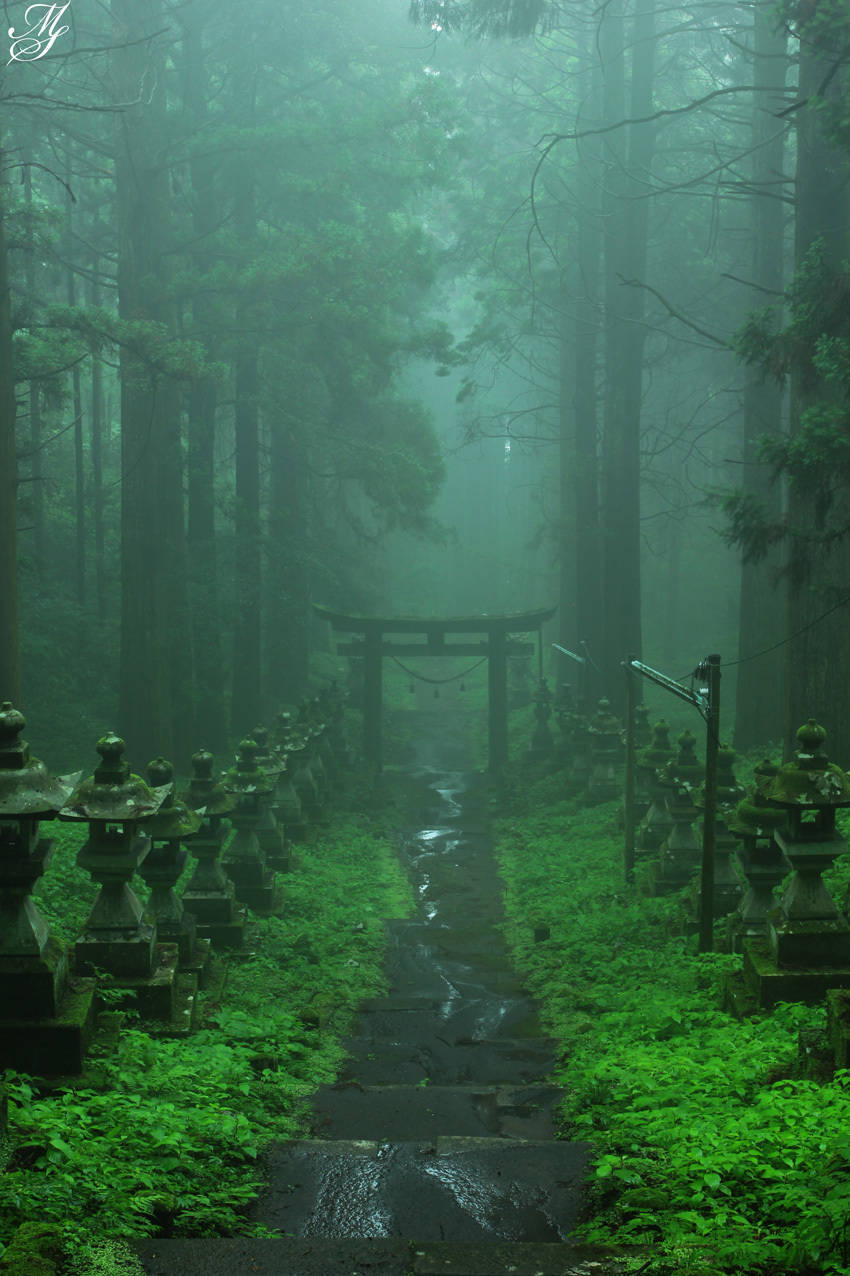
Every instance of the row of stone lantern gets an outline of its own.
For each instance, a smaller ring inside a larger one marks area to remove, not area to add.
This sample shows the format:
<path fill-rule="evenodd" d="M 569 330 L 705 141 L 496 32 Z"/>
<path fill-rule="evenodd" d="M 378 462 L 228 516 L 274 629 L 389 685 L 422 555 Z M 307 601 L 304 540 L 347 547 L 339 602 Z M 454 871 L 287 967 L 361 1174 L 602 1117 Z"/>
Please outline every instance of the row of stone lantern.
<path fill-rule="evenodd" d="M 175 797 L 172 765 L 160 757 L 148 766 L 147 781 L 129 771 L 123 740 L 110 733 L 98 740 L 99 764 L 90 778 L 53 780 L 20 738 L 26 720 L 7 702 L 0 707 L 0 1064 L 45 1074 L 79 1070 L 91 1030 L 95 975 L 133 992 L 142 1016 L 179 1024 L 177 1000 L 182 978 L 187 1022 L 198 986 L 209 966 L 210 949 L 242 946 L 246 903 L 257 913 L 273 913 L 281 900 L 274 873 L 289 866 L 289 844 L 310 834 L 303 807 L 318 818 L 329 771 L 345 759 L 341 735 L 343 698 L 334 686 L 301 706 L 297 717 L 279 714 L 274 743 L 262 727 L 240 744 L 235 765 L 219 780 L 214 776 L 212 755 L 203 750 L 193 757 L 193 778 L 184 794 Z M 30 896 L 48 861 L 52 843 L 39 835 L 39 820 L 54 818 L 88 823 L 88 836 L 76 859 L 100 887 L 94 905 L 73 950 L 75 981 L 69 980 L 69 962 Z M 175 889 L 187 861 L 186 841 L 197 863 L 182 900 Z M 144 909 L 130 883 L 137 872 L 151 889 Z M 226 848 L 225 816 L 235 830 Z"/>
<path fill-rule="evenodd" d="M 733 771 L 734 751 L 722 746 L 718 753 L 717 822 L 714 868 L 713 917 L 726 917 L 731 948 L 743 953 L 745 982 L 759 1006 L 770 1007 L 783 1000 L 820 1001 L 826 990 L 850 985 L 850 924 L 828 890 L 822 874 L 847 847 L 835 825 L 836 811 L 850 805 L 850 776 L 825 756 L 825 731 L 812 719 L 797 730 L 797 749 L 792 760 L 780 768 L 766 759 L 755 769 L 753 786 L 746 794 L 736 782 Z M 663 760 L 669 749 L 669 730 L 663 721 L 653 728 L 653 742 L 638 761 L 651 790 L 651 803 L 640 826 L 637 844 L 643 855 L 658 854 L 658 863 L 650 867 L 649 880 L 656 894 L 680 889 L 699 872 L 701 847 L 694 828 L 702 803 L 698 786 L 701 769 L 695 755 L 695 741 L 688 731 L 679 738 L 676 754 Z M 695 886 L 690 893 L 698 916 L 698 898 Z M 786 885 L 779 900 L 775 893 L 783 881 Z"/>
<path fill-rule="evenodd" d="M 724 745 L 718 750 L 712 916 L 727 919 L 730 946 L 743 953 L 746 983 L 760 1005 L 770 1006 L 781 1000 L 819 1000 L 827 989 L 850 987 L 850 923 L 827 890 L 822 874 L 847 847 L 834 826 L 836 810 L 850 806 L 850 777 L 825 756 L 823 729 L 811 719 L 797 731 L 797 749 L 792 760 L 781 768 L 766 760 L 755 771 L 753 788 L 745 794 L 734 775 L 735 751 Z M 637 706 L 633 731 L 638 750 L 635 769 L 636 857 L 648 860 L 647 887 L 658 895 L 688 888 L 695 919 L 700 915 L 699 877 L 702 859 L 703 767 L 696 755 L 696 739 L 686 730 L 673 747 L 668 726 L 663 720 L 650 727 L 646 708 Z M 615 799 L 621 788 L 622 733 L 607 701 L 602 700 L 591 718 L 577 713 L 569 686 L 564 683 L 553 700 L 543 679 L 535 699 L 536 726 L 529 757 L 536 760 L 549 756 L 563 766 L 568 790 L 583 793 L 589 803 Z M 553 712 L 560 732 L 555 744 L 547 724 Z M 776 890 L 784 880 L 785 889 L 777 901 Z"/>

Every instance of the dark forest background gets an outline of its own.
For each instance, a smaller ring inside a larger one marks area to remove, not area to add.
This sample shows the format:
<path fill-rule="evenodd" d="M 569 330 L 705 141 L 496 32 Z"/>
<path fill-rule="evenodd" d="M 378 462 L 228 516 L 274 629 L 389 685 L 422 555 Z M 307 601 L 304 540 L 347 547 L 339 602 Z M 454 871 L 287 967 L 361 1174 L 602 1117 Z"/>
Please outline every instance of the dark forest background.
<path fill-rule="evenodd" d="M 846 4 L 702 4 L 680 8 L 646 0 L 572 4 L 467 0 L 313 4 L 73 0 L 62 20 L 70 28 L 38 57 L 11 59 L 1 73 L 0 299 L 0 692 L 24 707 L 44 753 L 78 751 L 84 735 L 119 728 L 139 762 L 161 751 L 182 761 L 200 742 L 215 749 L 303 691 L 311 671 L 335 665 L 311 601 L 341 609 L 449 614 L 560 603 L 554 638 L 573 650 L 584 639 L 594 657 L 588 692 L 621 696 L 620 661 L 631 652 L 679 677 L 710 649 L 723 652 L 738 747 L 779 739 L 812 713 L 828 726 L 832 756 L 850 763 L 850 640 L 848 634 L 850 295 L 847 272 L 850 15 Z M 6 4 L 7 28 L 23 29 L 25 5 Z"/>

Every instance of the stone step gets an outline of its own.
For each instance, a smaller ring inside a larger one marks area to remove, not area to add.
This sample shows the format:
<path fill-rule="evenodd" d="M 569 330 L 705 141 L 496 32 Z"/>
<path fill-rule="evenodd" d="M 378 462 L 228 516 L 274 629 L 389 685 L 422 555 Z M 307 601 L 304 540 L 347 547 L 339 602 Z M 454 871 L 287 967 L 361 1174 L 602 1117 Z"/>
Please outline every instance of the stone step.
<path fill-rule="evenodd" d="M 149 1239 L 131 1242 L 147 1276 L 331 1276 L 475 1276 L 623 1276 L 635 1270 L 635 1259 L 645 1259 L 650 1251 L 644 1247 L 620 1248 L 563 1243 L 416 1243 L 405 1239 L 355 1240 L 325 1240 L 313 1238 L 237 1239 Z"/>
<path fill-rule="evenodd" d="M 534 1001 L 529 996 L 490 992 L 480 987 L 475 998 L 468 987 L 462 997 L 453 986 L 444 985 L 443 998 L 399 995 L 373 999 L 362 1004 L 357 1023 L 359 1037 L 370 1037 L 377 1041 L 407 1043 L 414 1051 L 437 1038 L 447 1042 L 493 1039 L 541 1039 L 544 1035 Z"/>
<path fill-rule="evenodd" d="M 537 1081 L 551 1071 L 555 1062 L 553 1044 L 545 1039 L 496 1038 L 450 1040 L 434 1037 L 414 1045 L 400 1040 L 382 1040 L 364 1035 L 346 1040 L 348 1056 L 339 1079 L 344 1082 L 355 1081 L 365 1086 L 374 1086 L 391 1081 L 396 1084 L 456 1085 L 474 1083 L 482 1086 L 526 1084 Z"/>
<path fill-rule="evenodd" d="M 525 1140 L 555 1138 L 552 1110 L 561 1095 L 560 1087 L 541 1083 L 517 1087 L 470 1085 L 393 1085 L 365 1086 L 355 1082 L 321 1087 L 312 1101 L 312 1134 L 323 1139 L 378 1139 L 384 1141 L 434 1140 L 446 1133 L 463 1136 L 520 1138 Z"/>
<path fill-rule="evenodd" d="M 255 1219 L 270 1228 L 296 1236 L 374 1239 L 409 1236 L 426 1242 L 519 1241 L 554 1242 L 567 1238 L 578 1220 L 589 1159 L 588 1146 L 553 1140 L 521 1140 L 513 1138 L 442 1136 L 430 1140 L 380 1141 L 373 1139 L 301 1140 L 273 1146 L 267 1158 L 268 1191 L 256 1206 Z"/>

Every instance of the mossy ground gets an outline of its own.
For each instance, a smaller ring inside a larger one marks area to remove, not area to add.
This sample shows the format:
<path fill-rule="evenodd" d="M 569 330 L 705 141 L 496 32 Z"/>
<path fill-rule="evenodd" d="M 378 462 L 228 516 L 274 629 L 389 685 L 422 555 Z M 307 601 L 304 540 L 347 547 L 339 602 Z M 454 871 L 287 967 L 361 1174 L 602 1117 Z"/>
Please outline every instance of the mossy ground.
<path fill-rule="evenodd" d="M 800 1074 L 798 1036 L 823 1028 L 824 1009 L 783 1004 L 773 1013 L 738 1022 L 721 1010 L 720 978 L 741 963 L 734 955 L 697 955 L 695 940 L 682 932 L 682 900 L 643 898 L 625 882 L 616 803 L 589 809 L 566 797 L 560 776 L 518 772 L 512 779 L 507 807 L 498 826 L 497 851 L 506 888 L 507 938 L 532 991 L 540 998 L 546 1029 L 562 1044 L 556 1079 L 566 1088 L 560 1123 L 563 1137 L 589 1139 L 597 1153 L 587 1215 L 578 1236 L 591 1241 L 654 1244 L 657 1256 L 647 1273 L 850 1274 L 850 1087 L 846 1072 L 824 1083 Z M 850 872 L 850 858 L 844 857 L 832 873 L 832 887 L 840 895 Z M 542 927 L 548 927 L 549 939 L 534 942 Z"/>
<path fill-rule="evenodd" d="M 407 915 L 413 903 L 390 842 L 371 817 L 341 817 L 313 845 L 299 847 L 294 871 L 285 877 L 282 915 L 250 923 L 250 955 L 231 960 L 224 994 L 204 1007 L 203 1028 L 186 1041 L 155 1040 L 128 1019 L 117 1043 L 92 1056 L 90 1072 L 59 1087 L 44 1088 L 36 1078 L 7 1075 L 11 1155 L 0 1200 L 0 1243 L 8 1244 L 20 1224 L 37 1221 L 58 1229 L 63 1237 L 64 1273 L 121 1272 L 129 1260 L 111 1242 L 130 1235 L 230 1235 L 256 1232 L 247 1214 L 262 1185 L 262 1151 L 267 1142 L 299 1133 L 306 1099 L 319 1084 L 334 1079 L 342 1056 L 341 1040 L 359 1001 L 383 990 L 384 918 Z M 55 858 L 40 886 L 38 902 L 59 937 L 69 943 L 82 928 L 96 890 L 73 863 L 83 834 L 78 826 L 53 825 L 48 831 L 56 836 Z"/>

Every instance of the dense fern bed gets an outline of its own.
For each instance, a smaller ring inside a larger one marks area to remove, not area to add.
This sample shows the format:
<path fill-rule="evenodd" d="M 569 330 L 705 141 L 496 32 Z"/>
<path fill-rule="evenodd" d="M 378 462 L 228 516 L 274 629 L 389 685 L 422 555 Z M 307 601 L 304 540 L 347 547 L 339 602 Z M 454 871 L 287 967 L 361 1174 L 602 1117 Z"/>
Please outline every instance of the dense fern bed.
<path fill-rule="evenodd" d="M 681 934 L 682 901 L 644 897 L 625 885 L 615 803 L 590 809 L 563 799 L 561 780 L 551 776 L 514 794 L 509 814 L 499 823 L 497 849 L 506 889 L 507 937 L 531 988 L 541 1000 L 546 1028 L 562 1044 L 557 1079 L 566 1089 L 561 1114 L 563 1137 L 589 1139 L 596 1155 L 588 1215 L 578 1235 L 592 1241 L 654 1244 L 658 1256 L 646 1273 L 850 1273 L 850 1075 L 842 1070 L 823 1083 L 800 1074 L 798 1058 L 800 1032 L 824 1027 L 824 1010 L 793 1005 L 739 1023 L 721 1009 L 720 983 L 725 970 L 738 968 L 740 958 L 719 954 L 699 956 L 692 938 Z M 847 857 L 833 870 L 839 880 L 847 877 Z M 547 927 L 550 938 L 535 943 L 535 932 Z"/>

